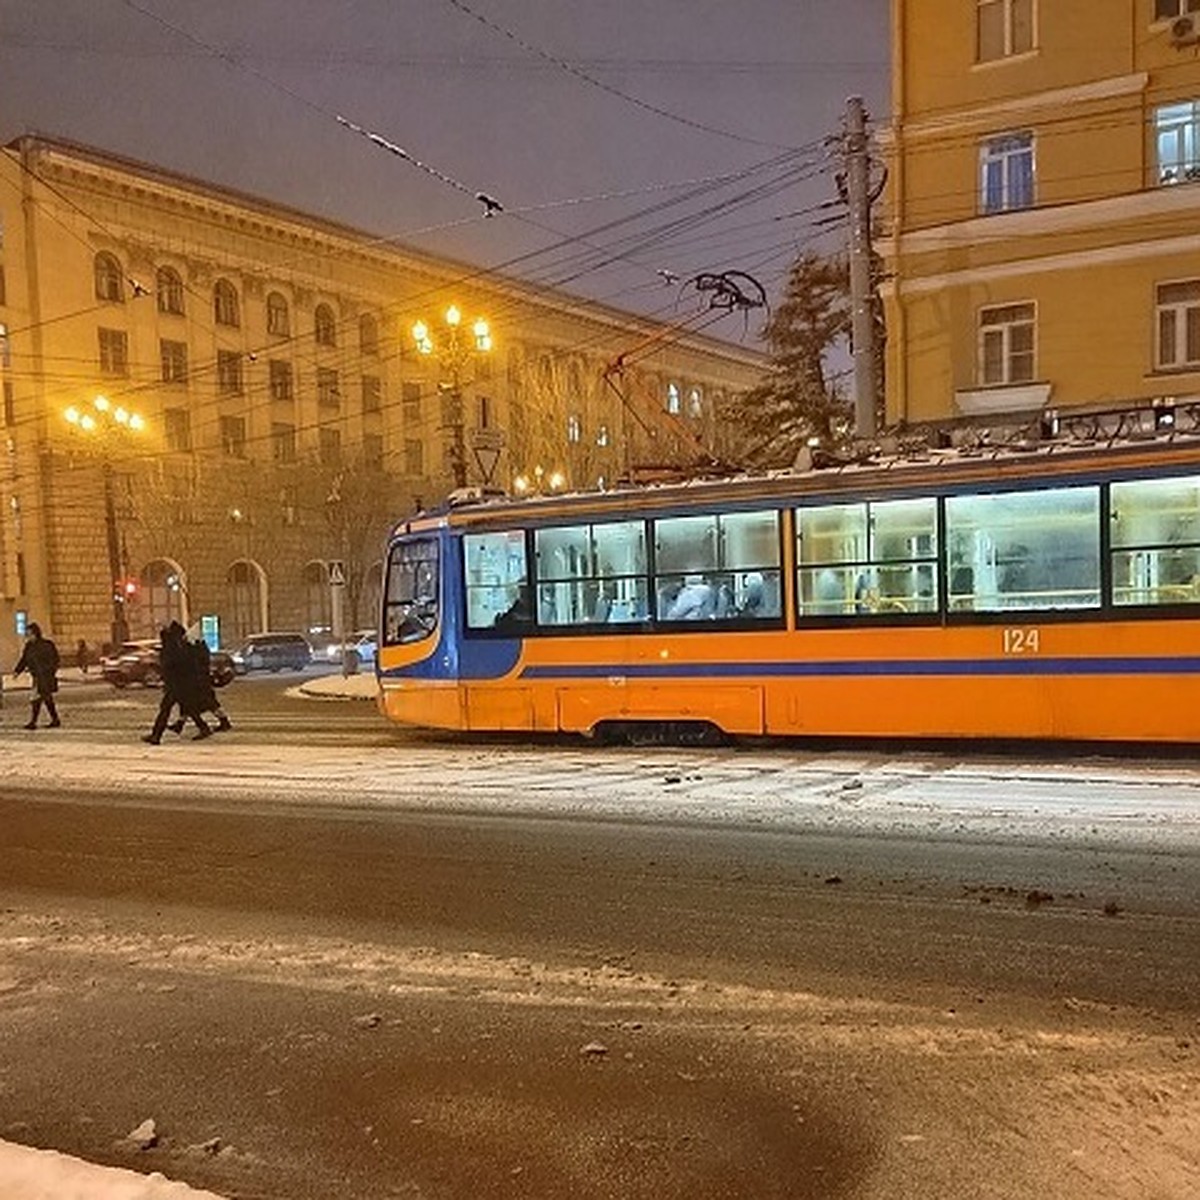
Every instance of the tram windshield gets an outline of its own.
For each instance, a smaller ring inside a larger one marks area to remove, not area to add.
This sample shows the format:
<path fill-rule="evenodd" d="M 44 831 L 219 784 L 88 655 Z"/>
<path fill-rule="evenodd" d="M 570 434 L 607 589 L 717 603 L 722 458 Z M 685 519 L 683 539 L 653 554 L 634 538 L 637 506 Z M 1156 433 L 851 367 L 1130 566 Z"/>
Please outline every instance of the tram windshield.
<path fill-rule="evenodd" d="M 439 567 L 439 548 L 435 538 L 422 538 L 394 545 L 389 556 L 384 603 L 383 644 L 405 644 L 425 639 L 434 633 L 438 623 Z"/>

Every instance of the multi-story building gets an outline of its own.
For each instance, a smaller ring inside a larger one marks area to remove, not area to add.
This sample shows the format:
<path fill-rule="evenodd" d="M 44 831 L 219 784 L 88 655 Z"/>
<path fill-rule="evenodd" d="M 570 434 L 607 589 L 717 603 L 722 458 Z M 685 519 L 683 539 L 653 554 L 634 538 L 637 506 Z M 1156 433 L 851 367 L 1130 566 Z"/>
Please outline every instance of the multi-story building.
<path fill-rule="evenodd" d="M 893 0 L 893 102 L 888 189 L 889 281 L 885 287 L 888 334 L 887 415 L 891 423 L 964 421 L 1017 428 L 1115 409 L 1126 424 L 1170 424 L 1177 403 L 1200 394 L 1200 10 L 1195 0 Z"/>
<path fill-rule="evenodd" d="M 717 403 L 758 379 L 759 355 L 701 336 L 655 337 L 655 325 L 624 312 L 429 256 L 263 200 L 60 140 L 26 136 L 0 151 L 0 351 L 5 455 L 0 480 L 0 655 L 13 656 L 25 620 L 38 620 L 65 645 L 147 635 L 169 618 L 217 617 L 223 641 L 268 627 L 316 630 L 331 624 L 331 582 L 344 574 L 347 624 L 373 621 L 383 537 L 391 522 L 463 485 L 490 484 L 503 488 L 602 487 L 628 473 L 641 457 L 663 458 L 671 419 L 711 445 Z M 646 407 L 668 414 L 662 437 L 647 435 Z M 605 369 L 618 361 L 632 365 L 606 378 Z M 622 397 L 642 408 L 632 419 Z"/>

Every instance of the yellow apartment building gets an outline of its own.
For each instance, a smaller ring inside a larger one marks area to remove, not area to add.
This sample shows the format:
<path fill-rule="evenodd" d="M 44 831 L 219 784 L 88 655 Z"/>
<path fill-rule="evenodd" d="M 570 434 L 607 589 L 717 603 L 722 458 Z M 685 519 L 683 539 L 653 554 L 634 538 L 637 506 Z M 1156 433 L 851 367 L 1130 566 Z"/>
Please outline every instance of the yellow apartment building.
<path fill-rule="evenodd" d="M 489 485 L 509 490 L 604 487 L 644 460 L 662 461 L 694 440 L 712 445 L 717 405 L 761 375 L 760 355 L 702 335 L 672 334 L 630 314 L 427 255 L 284 206 L 62 140 L 24 136 L 0 151 L 0 382 L 3 388 L 4 461 L 0 468 L 0 661 L 12 665 L 25 622 L 36 619 L 64 648 L 150 635 L 168 619 L 216 618 L 225 643 L 267 628 L 323 632 L 333 623 L 333 589 L 342 577 L 348 627 L 374 623 L 383 537 L 393 520 L 444 501 L 455 487 Z M 619 360 L 627 366 L 608 381 L 604 370 Z"/>
<path fill-rule="evenodd" d="M 890 423 L 962 422 L 1015 428 L 1116 409 L 1151 428 L 1184 419 L 1186 402 L 1200 396 L 1200 2 L 1196 0 L 892 0 L 893 82 L 887 194 L 887 416 Z"/>

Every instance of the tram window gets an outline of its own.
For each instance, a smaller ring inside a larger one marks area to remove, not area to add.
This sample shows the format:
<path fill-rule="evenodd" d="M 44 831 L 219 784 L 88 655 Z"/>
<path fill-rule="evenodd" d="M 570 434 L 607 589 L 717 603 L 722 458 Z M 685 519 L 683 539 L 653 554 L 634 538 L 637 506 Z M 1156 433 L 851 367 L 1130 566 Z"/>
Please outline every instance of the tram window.
<path fill-rule="evenodd" d="M 522 530 L 464 535 L 467 627 L 471 629 L 528 628 L 533 622 L 526 557 L 525 534 Z"/>
<path fill-rule="evenodd" d="M 779 514 L 774 510 L 661 519 L 655 522 L 656 584 L 656 617 L 661 621 L 734 621 L 778 619 L 782 612 L 780 565 Z"/>
<path fill-rule="evenodd" d="M 805 507 L 796 510 L 798 579 L 797 586 L 801 616 L 893 615 L 899 613 L 934 613 L 938 606 L 936 561 L 938 545 L 936 500 L 928 498 Z"/>
<path fill-rule="evenodd" d="M 540 529 L 535 534 L 536 569 L 539 623 L 546 626 L 637 623 L 647 619 L 649 591 L 645 523 L 638 521 Z"/>
<path fill-rule="evenodd" d="M 423 539 L 394 545 L 389 557 L 384 602 L 383 636 L 385 644 L 403 644 L 421 640 L 429 636 L 436 629 L 438 610 L 438 543 L 432 539 Z"/>
<path fill-rule="evenodd" d="M 1099 487 L 1085 487 L 950 497 L 947 501 L 948 591 L 951 611 L 995 612 L 1016 609 L 1039 610 L 1099 607 L 1100 600 Z"/>
<path fill-rule="evenodd" d="M 1200 476 L 1174 479 L 1152 479 L 1112 483 L 1111 492 L 1110 531 L 1114 606 L 1200 603 Z"/>

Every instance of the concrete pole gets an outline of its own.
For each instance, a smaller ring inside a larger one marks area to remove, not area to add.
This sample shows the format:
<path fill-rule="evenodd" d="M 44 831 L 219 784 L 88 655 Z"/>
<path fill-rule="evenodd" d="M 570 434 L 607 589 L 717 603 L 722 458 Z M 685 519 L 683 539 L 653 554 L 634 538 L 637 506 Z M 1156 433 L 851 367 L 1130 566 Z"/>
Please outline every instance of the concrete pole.
<path fill-rule="evenodd" d="M 855 434 L 861 438 L 872 438 L 876 432 L 876 408 L 878 392 L 876 335 L 872 273 L 869 161 L 865 111 L 861 97 L 853 96 L 847 102 L 845 151 L 846 155 L 846 181 L 850 231 L 849 265 L 852 324 L 855 410 Z"/>

